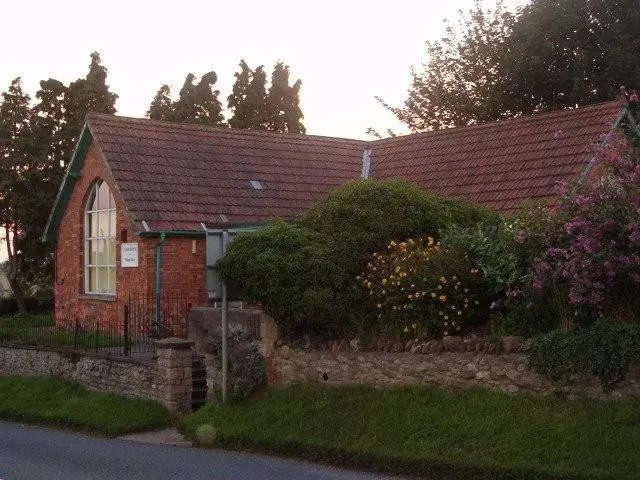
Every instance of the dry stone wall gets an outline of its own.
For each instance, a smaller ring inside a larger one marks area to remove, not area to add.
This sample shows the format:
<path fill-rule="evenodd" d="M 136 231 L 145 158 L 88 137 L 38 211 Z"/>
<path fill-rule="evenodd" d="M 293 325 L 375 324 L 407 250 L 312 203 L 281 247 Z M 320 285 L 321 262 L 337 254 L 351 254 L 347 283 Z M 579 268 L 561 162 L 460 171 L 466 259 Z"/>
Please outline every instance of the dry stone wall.
<path fill-rule="evenodd" d="M 625 395 L 640 396 L 640 371 L 635 370 L 609 394 L 603 393 L 597 380 L 593 378 L 583 379 L 569 385 L 561 385 L 531 371 L 527 367 L 527 357 L 524 353 L 497 354 L 462 351 L 433 353 L 388 352 L 382 351 L 343 351 L 294 349 L 286 345 L 273 348 L 271 357 L 267 359 L 270 384 L 288 384 L 298 381 L 306 381 L 340 385 L 351 384 L 365 384 L 383 387 L 393 387 L 417 384 L 439 386 L 454 390 L 472 387 L 482 387 L 514 393 L 523 391 L 542 394 L 563 393 L 604 398 Z"/>
<path fill-rule="evenodd" d="M 0 374 L 32 376 L 55 376 L 67 380 L 76 381 L 89 390 L 113 393 L 131 398 L 138 398 L 158 401 L 171 411 L 186 411 L 190 409 L 192 383 L 191 372 L 191 348 L 193 343 L 178 339 L 165 339 L 157 342 L 158 355 L 143 359 L 133 359 L 106 357 L 73 351 L 61 351 L 30 348 L 0 347 Z"/>

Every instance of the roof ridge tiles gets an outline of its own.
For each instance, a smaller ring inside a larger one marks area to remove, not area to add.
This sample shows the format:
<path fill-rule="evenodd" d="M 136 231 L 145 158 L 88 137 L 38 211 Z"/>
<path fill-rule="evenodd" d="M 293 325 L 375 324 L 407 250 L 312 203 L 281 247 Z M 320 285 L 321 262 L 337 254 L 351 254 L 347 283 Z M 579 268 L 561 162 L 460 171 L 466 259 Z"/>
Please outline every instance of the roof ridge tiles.
<path fill-rule="evenodd" d="M 344 137 L 291 133 L 278 133 L 269 131 L 242 129 L 236 129 L 198 124 L 174 122 L 133 117 L 89 112 L 85 117 L 90 124 L 96 120 L 112 123 L 131 123 L 142 126 L 149 130 L 151 126 L 158 127 L 170 131 L 183 132 L 187 131 L 192 132 L 201 132 L 210 133 L 215 132 L 227 135 L 233 135 L 251 137 L 261 137 L 303 140 L 327 140 L 348 143 L 369 143 L 365 140 L 361 140 Z"/>

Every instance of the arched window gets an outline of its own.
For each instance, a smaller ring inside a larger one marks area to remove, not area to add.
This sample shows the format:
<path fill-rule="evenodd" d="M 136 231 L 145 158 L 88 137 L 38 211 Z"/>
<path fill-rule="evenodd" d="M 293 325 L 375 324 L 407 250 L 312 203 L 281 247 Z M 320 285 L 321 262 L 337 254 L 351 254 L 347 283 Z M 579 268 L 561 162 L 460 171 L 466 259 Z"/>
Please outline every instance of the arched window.
<path fill-rule="evenodd" d="M 116 211 L 114 199 L 106 182 L 98 181 L 93 186 L 89 195 L 85 210 L 84 251 L 84 277 L 85 293 L 92 294 L 115 294 L 116 256 L 116 244 L 115 240 L 116 224 Z"/>

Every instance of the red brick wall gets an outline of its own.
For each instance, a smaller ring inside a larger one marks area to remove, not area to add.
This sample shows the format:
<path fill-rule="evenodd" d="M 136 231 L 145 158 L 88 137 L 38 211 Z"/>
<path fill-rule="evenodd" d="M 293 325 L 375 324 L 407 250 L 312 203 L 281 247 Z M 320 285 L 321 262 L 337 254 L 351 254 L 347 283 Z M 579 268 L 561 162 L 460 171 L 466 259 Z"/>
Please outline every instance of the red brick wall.
<path fill-rule="evenodd" d="M 57 232 L 56 249 L 56 272 L 54 281 L 55 301 L 55 319 L 57 324 L 72 325 L 76 320 L 82 322 L 98 320 L 119 329 L 122 324 L 124 306 L 130 297 L 137 303 L 145 302 L 152 306 L 155 283 L 155 254 L 156 238 L 139 238 L 134 226 L 127 216 L 123 203 L 115 187 L 113 179 L 105 167 L 96 148 L 92 145 L 88 152 Z M 89 189 L 97 179 L 104 180 L 110 188 L 116 201 L 116 233 L 116 298 L 98 298 L 84 294 L 84 211 Z M 169 299 L 179 297 L 195 306 L 206 305 L 205 247 L 204 238 L 196 239 L 196 248 L 193 254 L 192 239 L 168 237 L 162 246 L 161 255 L 162 264 L 161 287 L 164 296 Z M 127 242 L 138 242 L 139 264 L 138 268 L 120 268 L 120 231 L 127 229 Z"/>

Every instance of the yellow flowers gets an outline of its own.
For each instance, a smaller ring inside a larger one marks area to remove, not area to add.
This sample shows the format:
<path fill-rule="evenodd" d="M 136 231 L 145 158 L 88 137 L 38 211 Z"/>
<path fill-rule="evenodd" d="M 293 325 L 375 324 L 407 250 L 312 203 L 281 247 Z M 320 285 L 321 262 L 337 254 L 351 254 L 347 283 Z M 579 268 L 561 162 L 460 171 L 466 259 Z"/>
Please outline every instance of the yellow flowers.
<path fill-rule="evenodd" d="M 356 279 L 357 283 L 369 295 L 371 308 L 377 315 L 379 323 L 388 331 L 414 338 L 419 338 L 433 333 L 448 334 L 458 331 L 474 310 L 473 298 L 464 282 L 468 279 L 471 268 L 436 243 L 432 236 L 391 241 L 385 250 L 372 254 L 365 270 Z"/>

